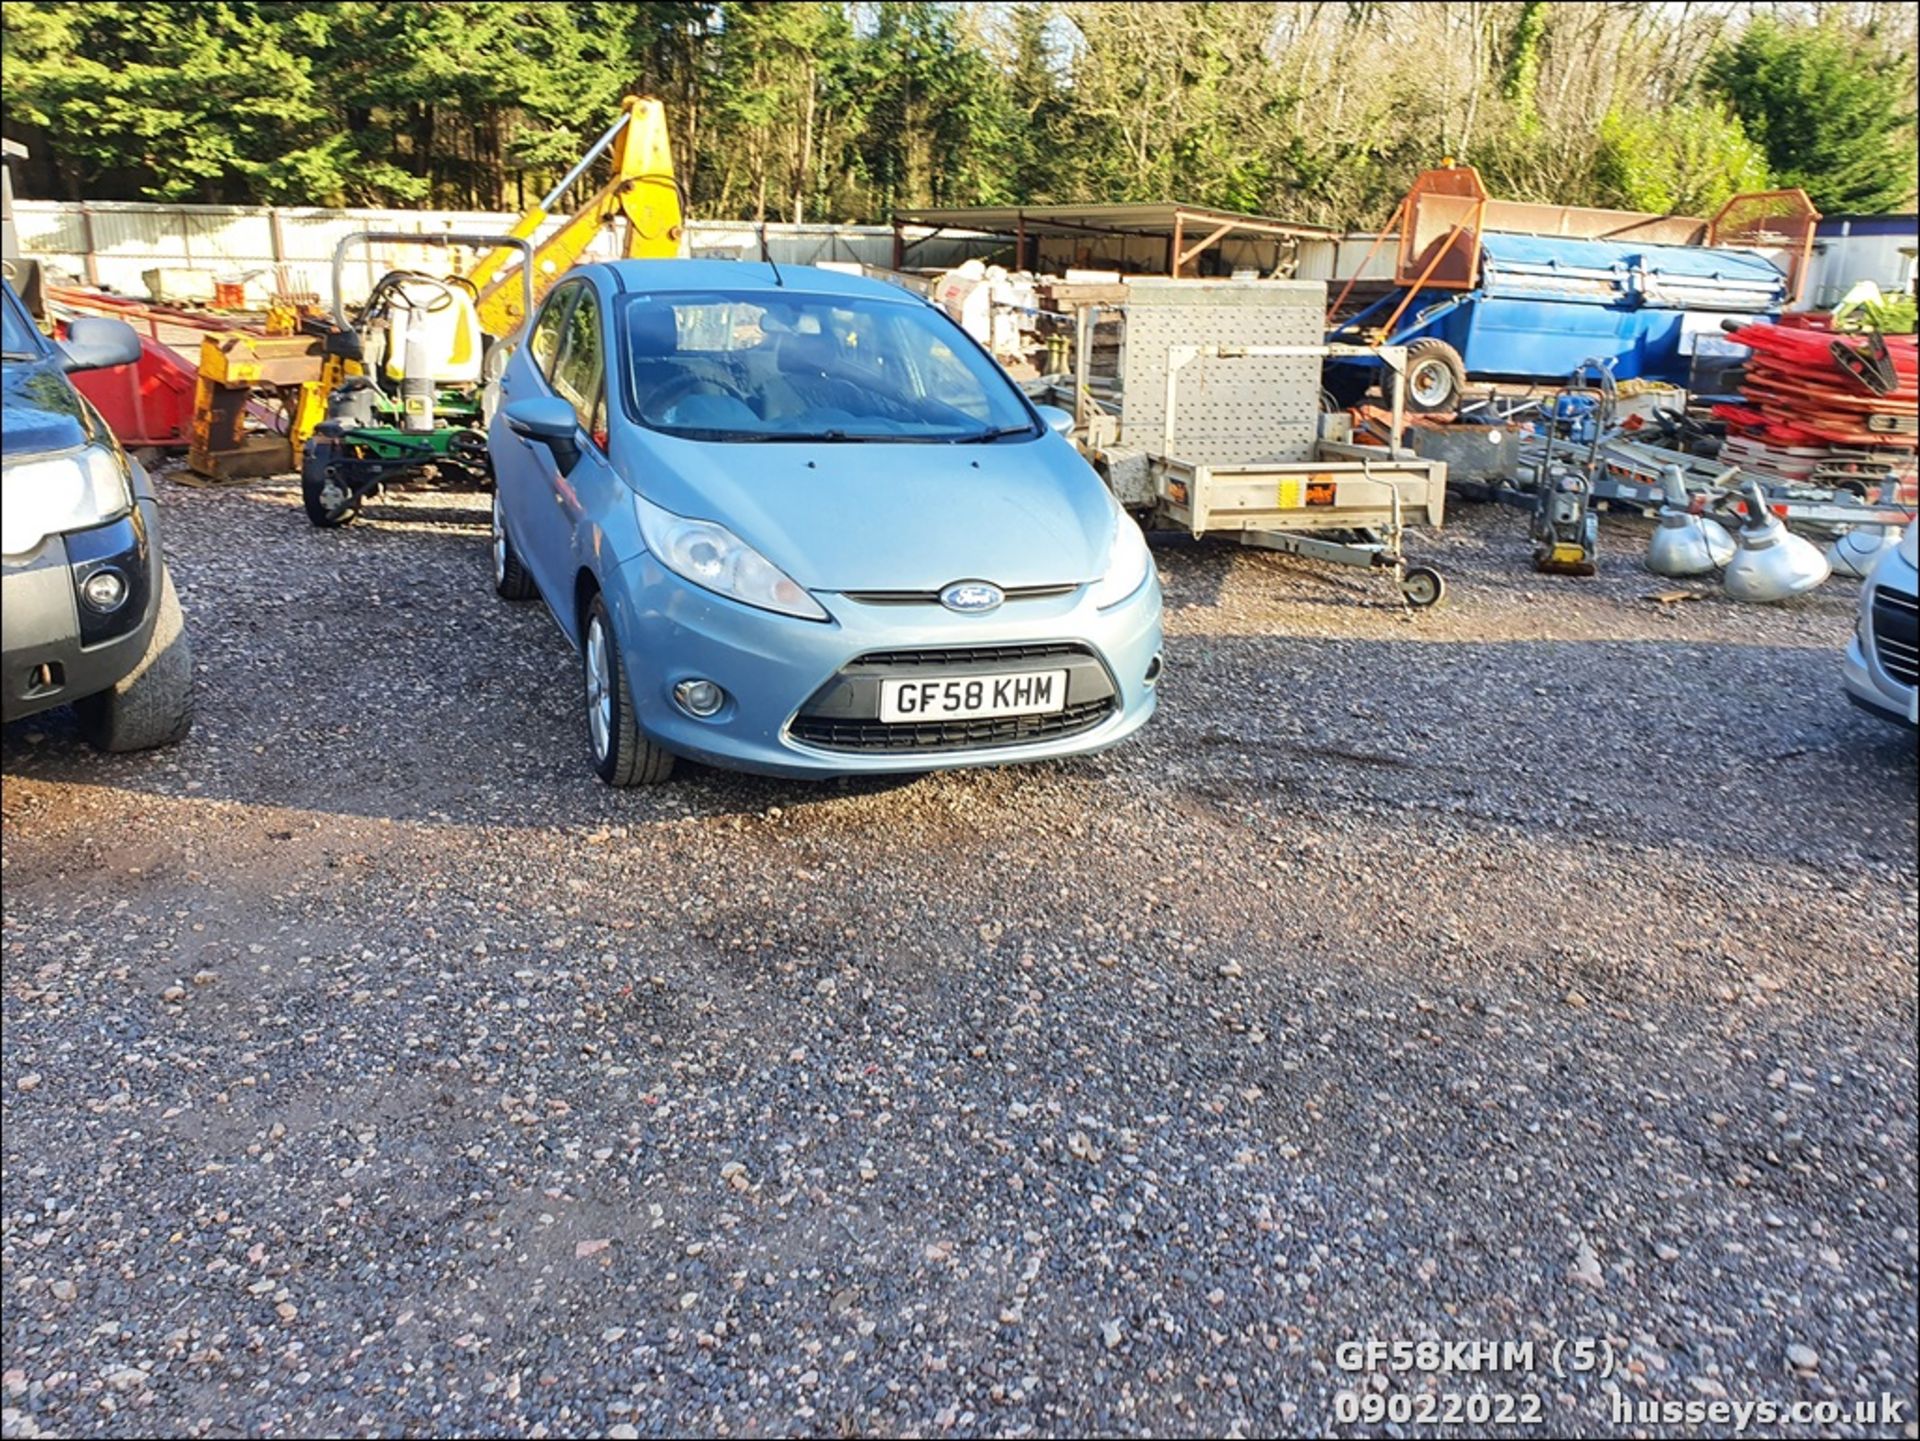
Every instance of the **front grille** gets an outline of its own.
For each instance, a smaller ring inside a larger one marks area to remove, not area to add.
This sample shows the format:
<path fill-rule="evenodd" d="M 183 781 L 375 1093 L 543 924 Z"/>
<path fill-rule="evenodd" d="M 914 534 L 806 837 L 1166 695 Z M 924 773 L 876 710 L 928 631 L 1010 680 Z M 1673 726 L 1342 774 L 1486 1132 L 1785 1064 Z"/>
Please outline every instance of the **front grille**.
<path fill-rule="evenodd" d="M 1096 727 L 1111 715 L 1119 701 L 1110 672 L 1091 647 L 1066 641 L 907 649 L 864 653 L 851 662 L 804 704 L 788 729 L 795 741 L 838 751 L 899 753 L 965 750 L 1040 742 L 1070 736 Z M 879 720 L 881 683 L 888 678 L 1057 668 L 1067 671 L 1066 706 L 1053 714 L 886 723 Z"/>
<path fill-rule="evenodd" d="M 1016 663 L 1051 659 L 1092 657 L 1093 652 L 1083 645 L 1063 643 L 1037 643 L 1039 644 L 957 647 L 865 653 L 851 664 L 848 669 L 871 667 L 888 669 L 935 667 L 976 662 L 997 663 L 1003 662 Z"/>
<path fill-rule="evenodd" d="M 1871 609 L 1874 647 L 1882 666 L 1891 678 L 1904 685 L 1920 685 L 1920 600 L 1882 586 L 1874 592 Z"/>
<path fill-rule="evenodd" d="M 833 750 L 872 752 L 912 752 L 966 750 L 1029 743 L 1075 735 L 1097 726 L 1110 715 L 1114 704 L 1111 696 L 1071 705 L 1054 714 L 916 723 L 886 724 L 871 720 L 846 720 L 802 716 L 795 719 L 790 729 L 794 738 L 810 745 Z"/>
<path fill-rule="evenodd" d="M 847 598 L 861 603 L 873 605 L 939 605 L 941 592 L 936 591 L 849 591 L 843 593 Z M 1081 587 L 1076 584 L 1059 584 L 1009 588 L 1002 591 L 1004 602 L 1050 598 L 1073 593 Z"/>

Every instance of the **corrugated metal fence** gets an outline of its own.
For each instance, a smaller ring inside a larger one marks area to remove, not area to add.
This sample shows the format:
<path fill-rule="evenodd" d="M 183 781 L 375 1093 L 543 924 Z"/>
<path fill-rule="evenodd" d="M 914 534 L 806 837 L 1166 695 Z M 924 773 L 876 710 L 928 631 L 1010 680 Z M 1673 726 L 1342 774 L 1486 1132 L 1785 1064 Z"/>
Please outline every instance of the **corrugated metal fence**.
<path fill-rule="evenodd" d="M 276 267 L 284 267 L 290 289 L 329 293 L 332 254 L 341 237 L 360 230 L 505 233 L 519 217 L 512 213 L 15 200 L 21 251 L 79 280 L 132 296 L 147 295 L 146 271 L 181 268 L 231 278 L 253 271 L 263 273 L 249 285 L 249 295 L 262 296 L 273 289 Z M 796 265 L 835 261 L 891 266 L 894 232 L 885 226 L 767 224 L 767 249 L 778 263 Z M 347 300 L 359 300 L 381 272 L 394 267 L 445 269 L 444 252 L 423 246 L 390 246 L 356 251 L 346 278 Z M 747 259 L 760 257 L 760 229 L 751 223 L 694 220 L 687 226 L 694 255 Z M 912 257 L 915 266 L 951 266 L 972 255 L 986 255 L 1003 242 L 947 232 L 917 244 Z M 595 245 L 611 255 L 612 234 L 604 232 Z M 909 238 L 930 232 L 909 226 Z"/>
<path fill-rule="evenodd" d="M 1832 217 L 1818 226 L 1803 304 L 1821 310 L 1834 308 L 1857 282 L 1870 279 L 1885 293 L 1913 291 L 1916 275 L 1916 256 L 1920 249 L 1920 225 L 1914 216 L 1873 216 L 1863 220 L 1853 217 Z"/>
<path fill-rule="evenodd" d="M 81 281 L 140 298 L 147 294 L 145 271 L 180 268 L 226 277 L 261 271 L 248 293 L 258 300 L 273 289 L 275 267 L 285 267 L 290 288 L 328 294 L 332 250 L 343 236 L 357 230 L 504 232 L 519 218 L 515 213 L 183 205 L 136 202 L 66 202 L 16 199 L 14 206 L 21 251 Z M 1833 304 L 1854 280 L 1872 277 L 1888 289 L 1912 284 L 1912 237 L 1866 239 L 1822 234 L 1813 279 L 1801 304 Z M 888 268 L 892 263 L 893 231 L 885 226 L 768 223 L 767 246 L 776 262 L 792 265 L 847 261 Z M 972 256 L 1009 260 L 1007 241 L 993 237 L 906 227 L 915 268 L 948 268 Z M 359 251 L 346 279 L 349 302 L 359 300 L 378 275 L 398 266 L 444 270 L 443 252 L 424 247 L 387 247 Z M 1374 238 L 1369 234 L 1350 234 L 1333 243 L 1303 246 L 1296 278 L 1342 282 L 1358 269 Z M 687 226 L 693 254 L 742 259 L 760 258 L 760 228 L 745 222 L 694 220 Z M 1388 245 L 1372 256 L 1360 278 L 1387 280 L 1393 274 L 1394 250 Z M 612 236 L 602 233 L 599 253 L 611 254 Z"/>

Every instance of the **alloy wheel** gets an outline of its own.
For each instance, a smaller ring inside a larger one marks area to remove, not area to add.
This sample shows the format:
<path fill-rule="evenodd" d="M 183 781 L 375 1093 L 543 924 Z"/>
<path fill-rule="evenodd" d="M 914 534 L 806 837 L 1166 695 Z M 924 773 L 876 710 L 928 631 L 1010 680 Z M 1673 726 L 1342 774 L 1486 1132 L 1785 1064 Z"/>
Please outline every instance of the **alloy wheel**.
<path fill-rule="evenodd" d="M 507 552 L 507 540 L 499 497 L 496 490 L 491 508 L 492 550 L 493 569 L 496 586 L 504 586 L 506 578 Z"/>
<path fill-rule="evenodd" d="M 597 617 L 589 623 L 586 641 L 585 670 L 586 698 L 590 737 L 596 759 L 604 760 L 608 754 L 612 729 L 612 695 L 611 666 L 605 631 Z"/>

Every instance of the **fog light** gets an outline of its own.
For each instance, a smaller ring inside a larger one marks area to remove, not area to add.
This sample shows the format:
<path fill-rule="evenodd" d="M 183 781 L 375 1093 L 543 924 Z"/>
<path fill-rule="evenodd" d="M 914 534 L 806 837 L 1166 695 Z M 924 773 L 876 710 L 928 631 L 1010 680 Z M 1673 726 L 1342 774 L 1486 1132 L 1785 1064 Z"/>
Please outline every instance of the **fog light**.
<path fill-rule="evenodd" d="M 1144 674 L 1145 683 L 1150 686 L 1157 682 L 1163 670 L 1163 662 L 1161 654 L 1156 654 L 1149 663 Z"/>
<path fill-rule="evenodd" d="M 720 710 L 726 701 L 726 693 L 715 683 L 702 679 L 684 680 L 676 685 L 673 692 L 675 700 L 688 714 L 701 719 L 710 718 Z"/>
<path fill-rule="evenodd" d="M 117 610 L 127 599 L 129 589 L 125 575 L 115 567 L 105 567 L 94 572 L 83 581 L 80 588 L 82 598 L 89 608 L 103 614 L 109 614 Z"/>

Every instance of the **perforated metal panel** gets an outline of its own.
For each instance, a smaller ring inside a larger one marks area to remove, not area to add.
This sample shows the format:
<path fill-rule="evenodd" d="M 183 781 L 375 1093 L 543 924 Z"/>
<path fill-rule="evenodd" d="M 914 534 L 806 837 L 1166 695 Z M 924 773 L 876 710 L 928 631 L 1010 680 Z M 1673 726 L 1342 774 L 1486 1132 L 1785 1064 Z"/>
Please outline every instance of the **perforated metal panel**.
<path fill-rule="evenodd" d="M 1321 281 L 1210 282 L 1138 279 L 1129 281 L 1122 371 L 1124 404 L 1122 444 L 1216 464 L 1309 460 L 1314 453 L 1322 361 L 1317 357 L 1197 358 L 1179 370 L 1173 444 L 1163 443 L 1169 349 L 1185 345 L 1314 345 L 1322 342 L 1327 289 Z"/>

